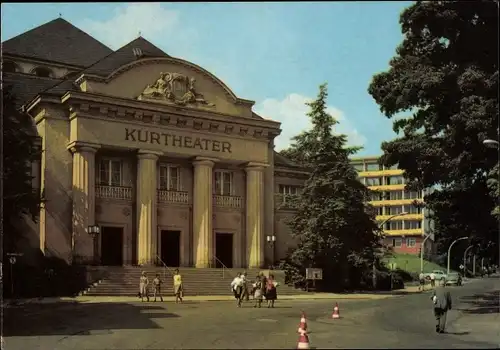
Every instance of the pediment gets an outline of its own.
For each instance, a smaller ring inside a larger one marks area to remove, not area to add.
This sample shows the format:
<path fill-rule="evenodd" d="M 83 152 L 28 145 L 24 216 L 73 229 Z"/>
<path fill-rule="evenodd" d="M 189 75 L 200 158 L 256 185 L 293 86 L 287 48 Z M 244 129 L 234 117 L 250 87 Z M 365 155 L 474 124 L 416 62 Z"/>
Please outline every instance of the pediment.
<path fill-rule="evenodd" d="M 169 57 L 170 58 L 148 58 L 139 60 L 121 67 L 106 77 L 88 75 L 83 77 L 79 83 L 83 91 L 159 104 L 207 110 L 232 115 L 253 118 L 252 109 L 254 102 L 238 98 L 225 84 L 209 72 L 189 62 Z"/>

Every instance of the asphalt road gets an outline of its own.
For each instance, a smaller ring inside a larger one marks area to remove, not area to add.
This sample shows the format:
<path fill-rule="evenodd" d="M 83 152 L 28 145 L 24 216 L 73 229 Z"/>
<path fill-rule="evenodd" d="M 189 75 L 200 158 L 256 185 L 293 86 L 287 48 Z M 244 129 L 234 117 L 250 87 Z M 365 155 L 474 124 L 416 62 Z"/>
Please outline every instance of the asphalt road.
<path fill-rule="evenodd" d="M 163 303 L 85 303 L 33 304 L 4 309 L 4 342 L 8 350 L 45 349 L 173 349 L 189 348 L 258 349 L 269 348 L 296 349 L 298 337 L 297 330 L 302 309 L 306 312 L 312 348 L 498 348 L 500 341 L 498 330 L 499 299 L 500 283 L 498 277 L 474 281 L 462 287 L 450 287 L 455 304 L 448 317 L 448 334 L 435 334 L 432 307 L 428 293 L 408 295 L 379 300 L 339 300 L 341 319 L 332 321 L 331 316 L 334 300 L 312 300 L 278 301 L 274 309 L 254 309 L 251 304 L 246 304 L 239 310 L 233 302 L 187 302 L 183 304 Z M 477 327 L 478 318 L 484 323 Z"/>

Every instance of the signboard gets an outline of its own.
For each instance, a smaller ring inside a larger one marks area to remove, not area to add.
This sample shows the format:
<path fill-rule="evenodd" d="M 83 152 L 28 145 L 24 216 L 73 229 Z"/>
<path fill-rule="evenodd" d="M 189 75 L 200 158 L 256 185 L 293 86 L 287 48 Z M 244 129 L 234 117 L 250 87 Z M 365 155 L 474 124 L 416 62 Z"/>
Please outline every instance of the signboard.
<path fill-rule="evenodd" d="M 313 280 L 322 280 L 322 269 L 318 268 L 306 268 L 306 279 Z"/>
<path fill-rule="evenodd" d="M 464 269 L 464 265 L 461 264 L 459 267 L 461 271 L 462 270 Z"/>
<path fill-rule="evenodd" d="M 15 256 L 11 256 L 9 259 L 9 261 L 11 264 L 15 264 L 16 262 L 16 257 Z"/>

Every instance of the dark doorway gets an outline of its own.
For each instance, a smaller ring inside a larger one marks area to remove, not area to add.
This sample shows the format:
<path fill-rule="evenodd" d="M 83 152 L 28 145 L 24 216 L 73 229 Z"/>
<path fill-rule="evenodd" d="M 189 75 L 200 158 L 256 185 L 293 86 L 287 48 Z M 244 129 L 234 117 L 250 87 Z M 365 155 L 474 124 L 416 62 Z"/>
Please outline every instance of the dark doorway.
<path fill-rule="evenodd" d="M 162 230 L 161 232 L 160 243 L 161 241 L 160 254 L 161 259 L 167 266 L 174 267 L 180 267 L 180 244 L 181 232 L 179 231 Z"/>
<path fill-rule="evenodd" d="M 216 233 L 215 252 L 217 258 L 216 261 L 216 267 L 221 268 L 223 263 L 226 268 L 233 268 L 233 234 L 229 233 Z"/>
<path fill-rule="evenodd" d="M 123 265 L 123 228 L 119 227 L 101 227 L 101 265 L 108 266 L 119 266 Z"/>

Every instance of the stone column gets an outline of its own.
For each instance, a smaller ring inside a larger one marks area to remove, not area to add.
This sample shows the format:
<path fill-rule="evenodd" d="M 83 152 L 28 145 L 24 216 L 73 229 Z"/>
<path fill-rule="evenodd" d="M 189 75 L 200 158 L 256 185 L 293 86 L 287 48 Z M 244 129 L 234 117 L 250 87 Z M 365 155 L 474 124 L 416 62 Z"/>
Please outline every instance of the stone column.
<path fill-rule="evenodd" d="M 69 147 L 73 154 L 72 194 L 73 204 L 73 227 L 72 248 L 74 259 L 78 262 L 90 263 L 94 261 L 94 254 L 98 254 L 94 249 L 93 239 L 87 232 L 88 226 L 95 224 L 95 154 L 99 146 L 80 143 L 74 143 Z"/>
<path fill-rule="evenodd" d="M 204 158 L 196 158 L 193 163 L 194 169 L 193 194 L 193 242 L 195 267 L 199 268 L 206 267 L 210 267 L 210 262 L 213 257 L 213 239 L 212 216 L 213 197 L 212 184 L 212 175 L 214 163 L 214 159 Z"/>
<path fill-rule="evenodd" d="M 268 156 L 269 166 L 264 171 L 264 206 L 265 210 L 264 233 L 264 237 L 269 235 L 270 236 L 276 235 L 275 226 L 275 213 L 274 198 L 275 194 L 274 189 L 274 145 L 273 141 L 270 141 L 268 151 Z M 270 264 L 274 263 L 275 255 L 275 243 L 271 244 L 266 244 L 264 262 Z"/>
<path fill-rule="evenodd" d="M 136 199 L 137 213 L 137 257 L 139 265 L 153 265 L 155 261 L 157 253 L 157 239 L 158 235 L 157 230 L 157 163 L 158 157 L 162 153 L 151 151 L 139 151 L 138 156 L 137 183 L 137 195 Z"/>
<path fill-rule="evenodd" d="M 249 164 L 246 168 L 246 227 L 246 237 L 247 247 L 246 252 L 248 268 L 259 268 L 263 267 L 264 261 L 264 183 L 263 173 L 264 165 Z"/>

